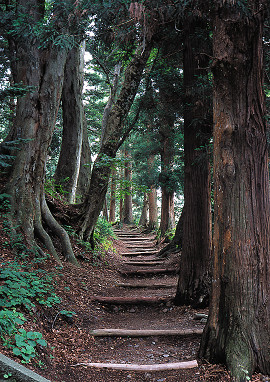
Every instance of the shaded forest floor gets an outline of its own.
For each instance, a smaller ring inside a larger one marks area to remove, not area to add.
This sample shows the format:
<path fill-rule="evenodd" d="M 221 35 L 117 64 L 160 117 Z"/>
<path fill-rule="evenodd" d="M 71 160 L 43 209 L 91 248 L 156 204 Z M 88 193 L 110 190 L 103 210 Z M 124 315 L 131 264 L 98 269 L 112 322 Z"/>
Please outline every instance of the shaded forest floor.
<path fill-rule="evenodd" d="M 124 267 L 124 259 L 120 254 L 128 250 L 123 240 L 118 239 L 113 241 L 116 250 L 94 257 L 74 241 L 75 254 L 83 259 L 79 268 L 64 262 L 62 269 L 50 258 L 42 266 L 46 271 L 55 273 L 55 292 L 63 301 L 52 308 L 37 307 L 31 314 L 23 312 L 28 319 L 24 327 L 28 330 L 41 332 L 48 343 L 48 347 L 39 347 L 38 357 L 32 360 L 28 367 L 54 382 L 141 382 L 145 381 L 160 382 L 191 382 L 204 381 L 223 382 L 231 380 L 224 367 L 200 362 L 198 368 L 174 371 L 144 372 L 105 370 L 96 369 L 78 364 L 95 362 L 151 364 L 195 360 L 201 336 L 175 337 L 93 337 L 89 330 L 105 328 L 152 329 L 202 329 L 204 324 L 193 319 L 196 311 L 188 307 L 176 307 L 170 302 L 151 304 L 106 304 L 95 301 L 96 296 L 135 297 L 146 296 L 171 298 L 174 294 L 178 277 L 174 274 L 126 277 L 117 272 Z M 159 282 L 174 284 L 172 288 L 153 289 L 149 288 L 126 289 L 118 285 L 124 282 L 146 282 L 150 285 Z M 13 259 L 12 250 L 7 246 L 1 245 L 1 256 L 3 260 Z M 11 351 L 1 345 L 0 352 L 16 360 Z M 76 312 L 72 319 L 59 314 L 63 310 Z M 8 239 L 0 223 L 1 243 L 6 243 Z M 265 377 L 255 374 L 252 381 L 268 381 Z M 178 258 L 174 258 L 166 265 L 174 267 Z M 200 309 L 199 313 L 208 313 Z M 155 239 L 150 234 L 149 239 Z"/>

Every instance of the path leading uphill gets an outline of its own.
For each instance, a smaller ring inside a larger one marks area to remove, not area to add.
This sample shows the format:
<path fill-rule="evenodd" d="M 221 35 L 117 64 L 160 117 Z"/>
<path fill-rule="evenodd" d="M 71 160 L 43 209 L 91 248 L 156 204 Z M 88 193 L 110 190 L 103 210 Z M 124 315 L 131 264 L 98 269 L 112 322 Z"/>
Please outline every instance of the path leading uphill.
<path fill-rule="evenodd" d="M 110 381 L 190 381 L 190 372 L 194 377 L 192 381 L 201 381 L 196 356 L 204 323 L 194 319 L 195 311 L 182 307 L 177 307 L 172 304 L 177 284 L 177 261 L 160 259 L 156 256 L 158 252 L 154 236 L 150 236 L 142 233 L 138 229 L 131 230 L 127 228 L 114 231 L 122 245 L 122 261 L 119 271 L 119 282 L 112 287 L 102 289 L 101 293 L 92 298 L 102 313 L 90 332 L 95 338 L 95 344 L 88 361 L 79 364 L 93 370 L 101 370 L 104 374 L 104 369 L 109 369 L 108 373 L 114 376 Z"/>

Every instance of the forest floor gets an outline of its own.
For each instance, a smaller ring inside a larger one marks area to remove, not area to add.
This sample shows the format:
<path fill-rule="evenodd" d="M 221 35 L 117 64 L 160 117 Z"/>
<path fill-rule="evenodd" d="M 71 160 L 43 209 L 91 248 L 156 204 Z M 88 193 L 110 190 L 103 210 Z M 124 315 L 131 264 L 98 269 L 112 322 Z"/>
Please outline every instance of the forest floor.
<path fill-rule="evenodd" d="M 90 362 L 151 365 L 196 360 L 201 336 L 197 334 L 185 336 L 159 336 L 133 337 L 129 336 L 97 337 L 92 335 L 91 330 L 106 328 L 115 329 L 193 329 L 203 329 L 204 323 L 194 319 L 196 313 L 208 314 L 206 310 L 195 310 L 188 307 L 175 307 L 171 300 L 176 292 L 177 276 L 173 268 L 177 271 L 177 255 L 164 263 L 155 266 L 168 270 L 162 274 L 130 275 L 127 271 L 137 269 L 152 269 L 154 266 L 131 265 L 125 263 L 136 260 L 140 262 L 154 260 L 155 254 L 150 254 L 133 257 L 121 255 L 129 252 L 140 251 L 138 242 L 127 243 L 128 238 L 120 237 L 113 242 L 116 250 L 99 256 L 95 259 L 97 264 L 93 266 L 93 257 L 74 242 L 76 255 L 83 259 L 79 268 L 67 263 L 60 270 L 52 258 L 46 261 L 43 268 L 50 272 L 55 269 L 55 292 L 63 301 L 54 308 L 38 307 L 33 315 L 28 315 L 27 329 L 41 332 L 48 343 L 47 347 L 40 347 L 38 357 L 26 366 L 54 382 L 150 382 L 193 382 L 202 381 L 225 382 L 231 379 L 222 365 L 211 365 L 198 360 L 198 367 L 181 370 L 151 371 L 128 371 L 102 369 L 88 366 Z M 104 297 L 137 298 L 136 302 L 98 302 L 97 299 Z M 149 247 L 148 251 L 156 251 L 154 235 L 140 234 L 151 241 L 143 241 L 144 247 Z M 5 247 L 1 246 L 1 257 L 7 259 L 12 259 L 12 253 Z M 71 320 L 60 314 L 61 309 L 77 313 Z M 1 345 L 0 352 L 16 360 L 11 351 Z M 267 378 L 258 374 L 253 376 L 252 381 L 267 381 Z M 0 224 L 1 240 L 2 244 L 7 240 Z M 146 297 L 157 298 L 157 302 L 147 302 L 142 300 Z M 122 283 L 136 284 L 125 288 Z M 164 285 L 159 288 L 155 285 L 160 283 Z M 130 232 L 127 227 L 121 231 Z M 161 303 L 160 298 L 168 299 Z M 148 284 L 142 289 L 142 283 Z M 120 273 L 120 269 L 127 274 Z"/>

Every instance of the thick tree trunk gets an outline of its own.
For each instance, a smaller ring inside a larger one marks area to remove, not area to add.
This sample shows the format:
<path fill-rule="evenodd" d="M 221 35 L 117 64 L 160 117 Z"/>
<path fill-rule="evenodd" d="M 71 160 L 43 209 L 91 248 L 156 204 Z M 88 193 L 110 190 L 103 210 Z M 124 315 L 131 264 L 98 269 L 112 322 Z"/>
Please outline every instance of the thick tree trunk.
<path fill-rule="evenodd" d="M 115 222 L 116 216 L 116 169 L 114 169 L 112 170 L 111 181 L 111 186 L 110 201 L 109 220 L 111 223 Z"/>
<path fill-rule="evenodd" d="M 161 150 L 161 169 L 160 180 L 162 192 L 161 210 L 160 227 L 160 231 L 161 237 L 164 237 L 167 231 L 175 227 L 174 204 L 174 191 L 171 177 L 174 158 L 174 113 L 169 102 L 170 96 L 169 92 L 170 88 L 168 89 L 163 86 L 159 86 L 160 106 L 160 115 L 161 125 L 159 131 Z"/>
<path fill-rule="evenodd" d="M 146 227 L 148 223 L 148 215 L 149 205 L 147 193 L 144 193 L 143 207 L 142 210 L 139 222 L 139 226 Z"/>
<path fill-rule="evenodd" d="M 182 248 L 183 236 L 183 232 L 184 214 L 184 206 L 176 227 L 175 234 L 171 242 L 163 248 L 161 250 L 158 254 L 158 257 L 165 258 L 169 257 L 171 253 L 175 252 L 179 252 Z"/>
<path fill-rule="evenodd" d="M 125 159 L 126 157 L 124 172 L 124 181 L 125 187 L 124 194 L 125 192 L 124 199 L 124 211 L 123 222 L 127 224 L 131 224 L 133 222 L 132 203 L 132 187 L 131 183 L 132 177 L 132 173 L 131 166 L 130 157 L 127 150 L 125 150 Z"/>
<path fill-rule="evenodd" d="M 56 170 L 54 177 L 56 185 L 61 185 L 66 193 L 65 196 L 69 203 L 74 203 L 75 201 L 78 180 L 80 168 L 80 164 L 83 138 L 83 121 L 84 117 L 82 100 L 84 59 L 83 57 L 84 51 L 81 46 L 76 46 L 69 52 L 65 67 L 65 73 L 62 94 L 63 124 L 63 129 L 61 149 L 60 155 Z"/>
<path fill-rule="evenodd" d="M 151 46 L 148 42 L 145 47 L 140 47 L 137 51 L 126 70 L 124 79 L 120 93 L 108 117 L 106 129 L 99 153 L 95 161 L 92 172 L 90 184 L 87 197 L 83 209 L 82 217 L 78 231 L 81 238 L 85 240 L 89 240 L 92 234 L 99 215 L 102 208 L 107 190 L 109 180 L 111 171 L 111 163 L 115 158 L 123 132 L 123 123 L 127 116 L 137 91 L 143 72 L 151 51 Z"/>
<path fill-rule="evenodd" d="M 18 98 L 14 126 L 15 137 L 23 140 L 22 147 L 18 152 L 9 178 L 6 187 L 6 191 L 11 197 L 11 224 L 15 227 L 19 226 L 29 247 L 37 246 L 34 238 L 38 237 L 52 254 L 59 260 L 49 234 L 45 231 L 44 226 L 48 226 L 61 241 L 64 254 L 69 261 L 77 264 L 67 234 L 51 215 L 45 200 L 44 190 L 45 170 L 48 148 L 50 143 L 59 106 L 64 74 L 64 67 L 67 55 L 67 51 L 58 47 L 51 47 L 44 50 L 39 49 L 39 41 L 33 38 L 30 32 L 29 36 L 21 36 L 16 39 L 17 48 L 16 77 L 18 81 L 28 86 L 32 86 L 33 90 L 22 97 Z M 42 18 L 40 1 L 34 0 L 28 1 L 22 0 L 17 3 L 17 11 L 29 16 L 29 26 Z"/>
<path fill-rule="evenodd" d="M 200 149 L 209 143 L 212 127 L 212 115 L 209 116 L 210 104 L 210 84 L 208 84 L 208 90 L 204 91 L 205 83 L 207 84 L 208 73 L 203 68 L 207 66 L 208 60 L 206 55 L 201 55 L 203 40 L 193 33 L 195 29 L 198 34 L 198 28 L 201 32 L 200 36 L 207 31 L 205 23 L 201 20 L 194 19 L 185 21 L 184 57 L 184 85 L 185 95 L 184 118 L 184 162 L 185 166 L 184 183 L 185 214 L 183 224 L 183 237 L 179 279 L 176 296 L 175 303 L 181 305 L 206 306 L 209 302 L 210 283 L 209 272 L 211 245 L 211 219 L 210 196 L 210 172 L 206 148 Z M 204 81 L 204 87 L 199 82 Z"/>
<path fill-rule="evenodd" d="M 106 196 L 104 200 L 103 210 L 102 214 L 104 219 L 107 221 L 109 221 L 108 209 L 107 202 Z"/>
<path fill-rule="evenodd" d="M 87 125 L 85 120 L 84 118 L 83 129 L 82 146 L 80 162 L 80 168 L 79 175 L 77 183 L 76 196 L 76 201 L 77 199 L 80 203 L 81 202 L 85 199 L 85 195 L 86 195 L 89 187 L 91 174 L 91 152 L 88 138 Z"/>
<path fill-rule="evenodd" d="M 222 3 L 217 10 L 214 22 L 214 54 L 215 60 L 213 65 L 214 83 L 214 188 L 215 205 L 213 283 L 209 318 L 204 332 L 199 355 L 213 363 L 222 362 L 228 366 L 234 381 L 249 381 L 255 369 L 265 374 L 270 375 L 270 291 L 269 222 L 270 210 L 268 160 L 265 119 L 265 99 L 263 88 L 262 32 L 266 2 L 258 1 L 248 1 L 249 8 L 244 13 L 232 0 L 229 7 Z"/>
<path fill-rule="evenodd" d="M 157 192 L 156 188 L 153 187 L 152 186 L 148 195 L 149 209 L 149 224 L 148 226 L 150 230 L 156 230 L 158 223 L 158 217 L 157 198 Z"/>

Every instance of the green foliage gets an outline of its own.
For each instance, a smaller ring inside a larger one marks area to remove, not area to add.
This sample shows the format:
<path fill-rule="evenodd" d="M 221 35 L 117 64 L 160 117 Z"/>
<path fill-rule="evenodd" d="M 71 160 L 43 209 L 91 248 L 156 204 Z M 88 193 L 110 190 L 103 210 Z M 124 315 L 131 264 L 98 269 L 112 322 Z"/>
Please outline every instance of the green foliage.
<path fill-rule="evenodd" d="M 3 212 L 7 212 L 10 208 L 10 198 L 11 196 L 9 194 L 3 193 L 1 194 L 0 195 L 0 211 Z M 1 159 L 1 155 L 0 157 Z"/>
<path fill-rule="evenodd" d="M 20 264 L 16 261 L 10 261 L 8 262 L 2 262 L 0 272 L 0 335 L 3 345 L 13 350 L 14 355 L 20 357 L 23 363 L 29 363 L 36 355 L 37 346 L 46 346 L 47 344 L 40 332 L 26 331 L 22 326 L 26 320 L 23 314 L 16 309 L 24 308 L 32 315 L 36 304 L 44 305 L 51 308 L 53 305 L 61 302 L 60 298 L 54 293 L 53 279 L 53 275 L 46 272 L 40 269 L 29 271 L 29 260 L 25 263 Z"/>
<path fill-rule="evenodd" d="M 65 199 L 61 197 L 66 195 L 65 194 L 67 193 L 62 185 L 63 184 L 56 184 L 54 179 L 53 178 L 51 179 L 46 179 L 44 186 L 45 193 L 56 199 L 61 199 L 63 202 L 64 200 Z M 64 180 L 63 178 L 63 183 L 69 179 L 70 178 L 65 178 Z"/>
<path fill-rule="evenodd" d="M 36 356 L 36 346 L 38 345 L 43 346 L 47 346 L 47 342 L 42 338 L 42 334 L 38 332 L 34 332 L 32 331 L 26 332 L 26 330 L 22 328 L 18 330 L 18 331 L 15 335 L 15 345 L 17 346 L 13 346 L 13 353 L 17 356 L 22 358 L 22 362 L 25 363 L 29 363 L 32 358 Z"/>
<path fill-rule="evenodd" d="M 3 341 L 4 345 L 9 342 L 8 337 L 12 337 L 17 331 L 17 327 L 18 325 L 22 325 L 25 321 L 25 319 L 22 313 L 17 312 L 15 308 L 11 310 L 4 309 L 0 311 L 0 337 Z"/>
<path fill-rule="evenodd" d="M 109 223 L 106 219 L 102 218 L 99 218 L 96 225 L 94 233 L 94 240 L 95 240 L 100 243 L 105 243 L 103 242 L 109 239 L 107 238 L 116 238 L 116 236 L 113 230 L 111 223 Z"/>
<path fill-rule="evenodd" d="M 47 342 L 42 338 L 42 334 L 38 332 L 28 331 L 22 328 L 18 328 L 26 321 L 22 313 L 17 312 L 15 308 L 12 310 L 4 309 L 0 311 L 0 337 L 3 342 L 3 345 L 9 348 L 12 348 L 14 355 L 15 355 L 21 358 L 23 363 L 28 363 L 32 358 L 36 356 L 36 349 L 37 345 L 43 346 L 47 346 Z"/>
<path fill-rule="evenodd" d="M 9 97 L 20 97 L 25 96 L 28 92 L 36 90 L 34 86 L 27 86 L 22 83 L 18 83 L 11 86 L 9 86 L 4 89 L 0 90 L 0 101 L 2 101 Z"/>
<path fill-rule="evenodd" d="M 27 310 L 31 310 L 35 305 L 33 302 L 34 300 L 43 305 L 50 307 L 54 304 L 60 302 L 60 300 L 53 292 L 53 282 L 52 275 L 48 275 L 45 271 L 39 270 L 30 272 L 26 270 L 15 261 L 14 262 L 4 263 L 4 268 L 1 269 L 0 274 L 0 280 L 2 280 L 0 287 L 0 307 L 5 308 L 10 308 L 18 306 L 24 306 Z"/>
<path fill-rule="evenodd" d="M 63 310 L 59 312 L 61 313 L 59 314 L 66 316 L 66 317 L 71 318 L 75 315 L 76 315 L 76 313 L 72 311 Z"/>

